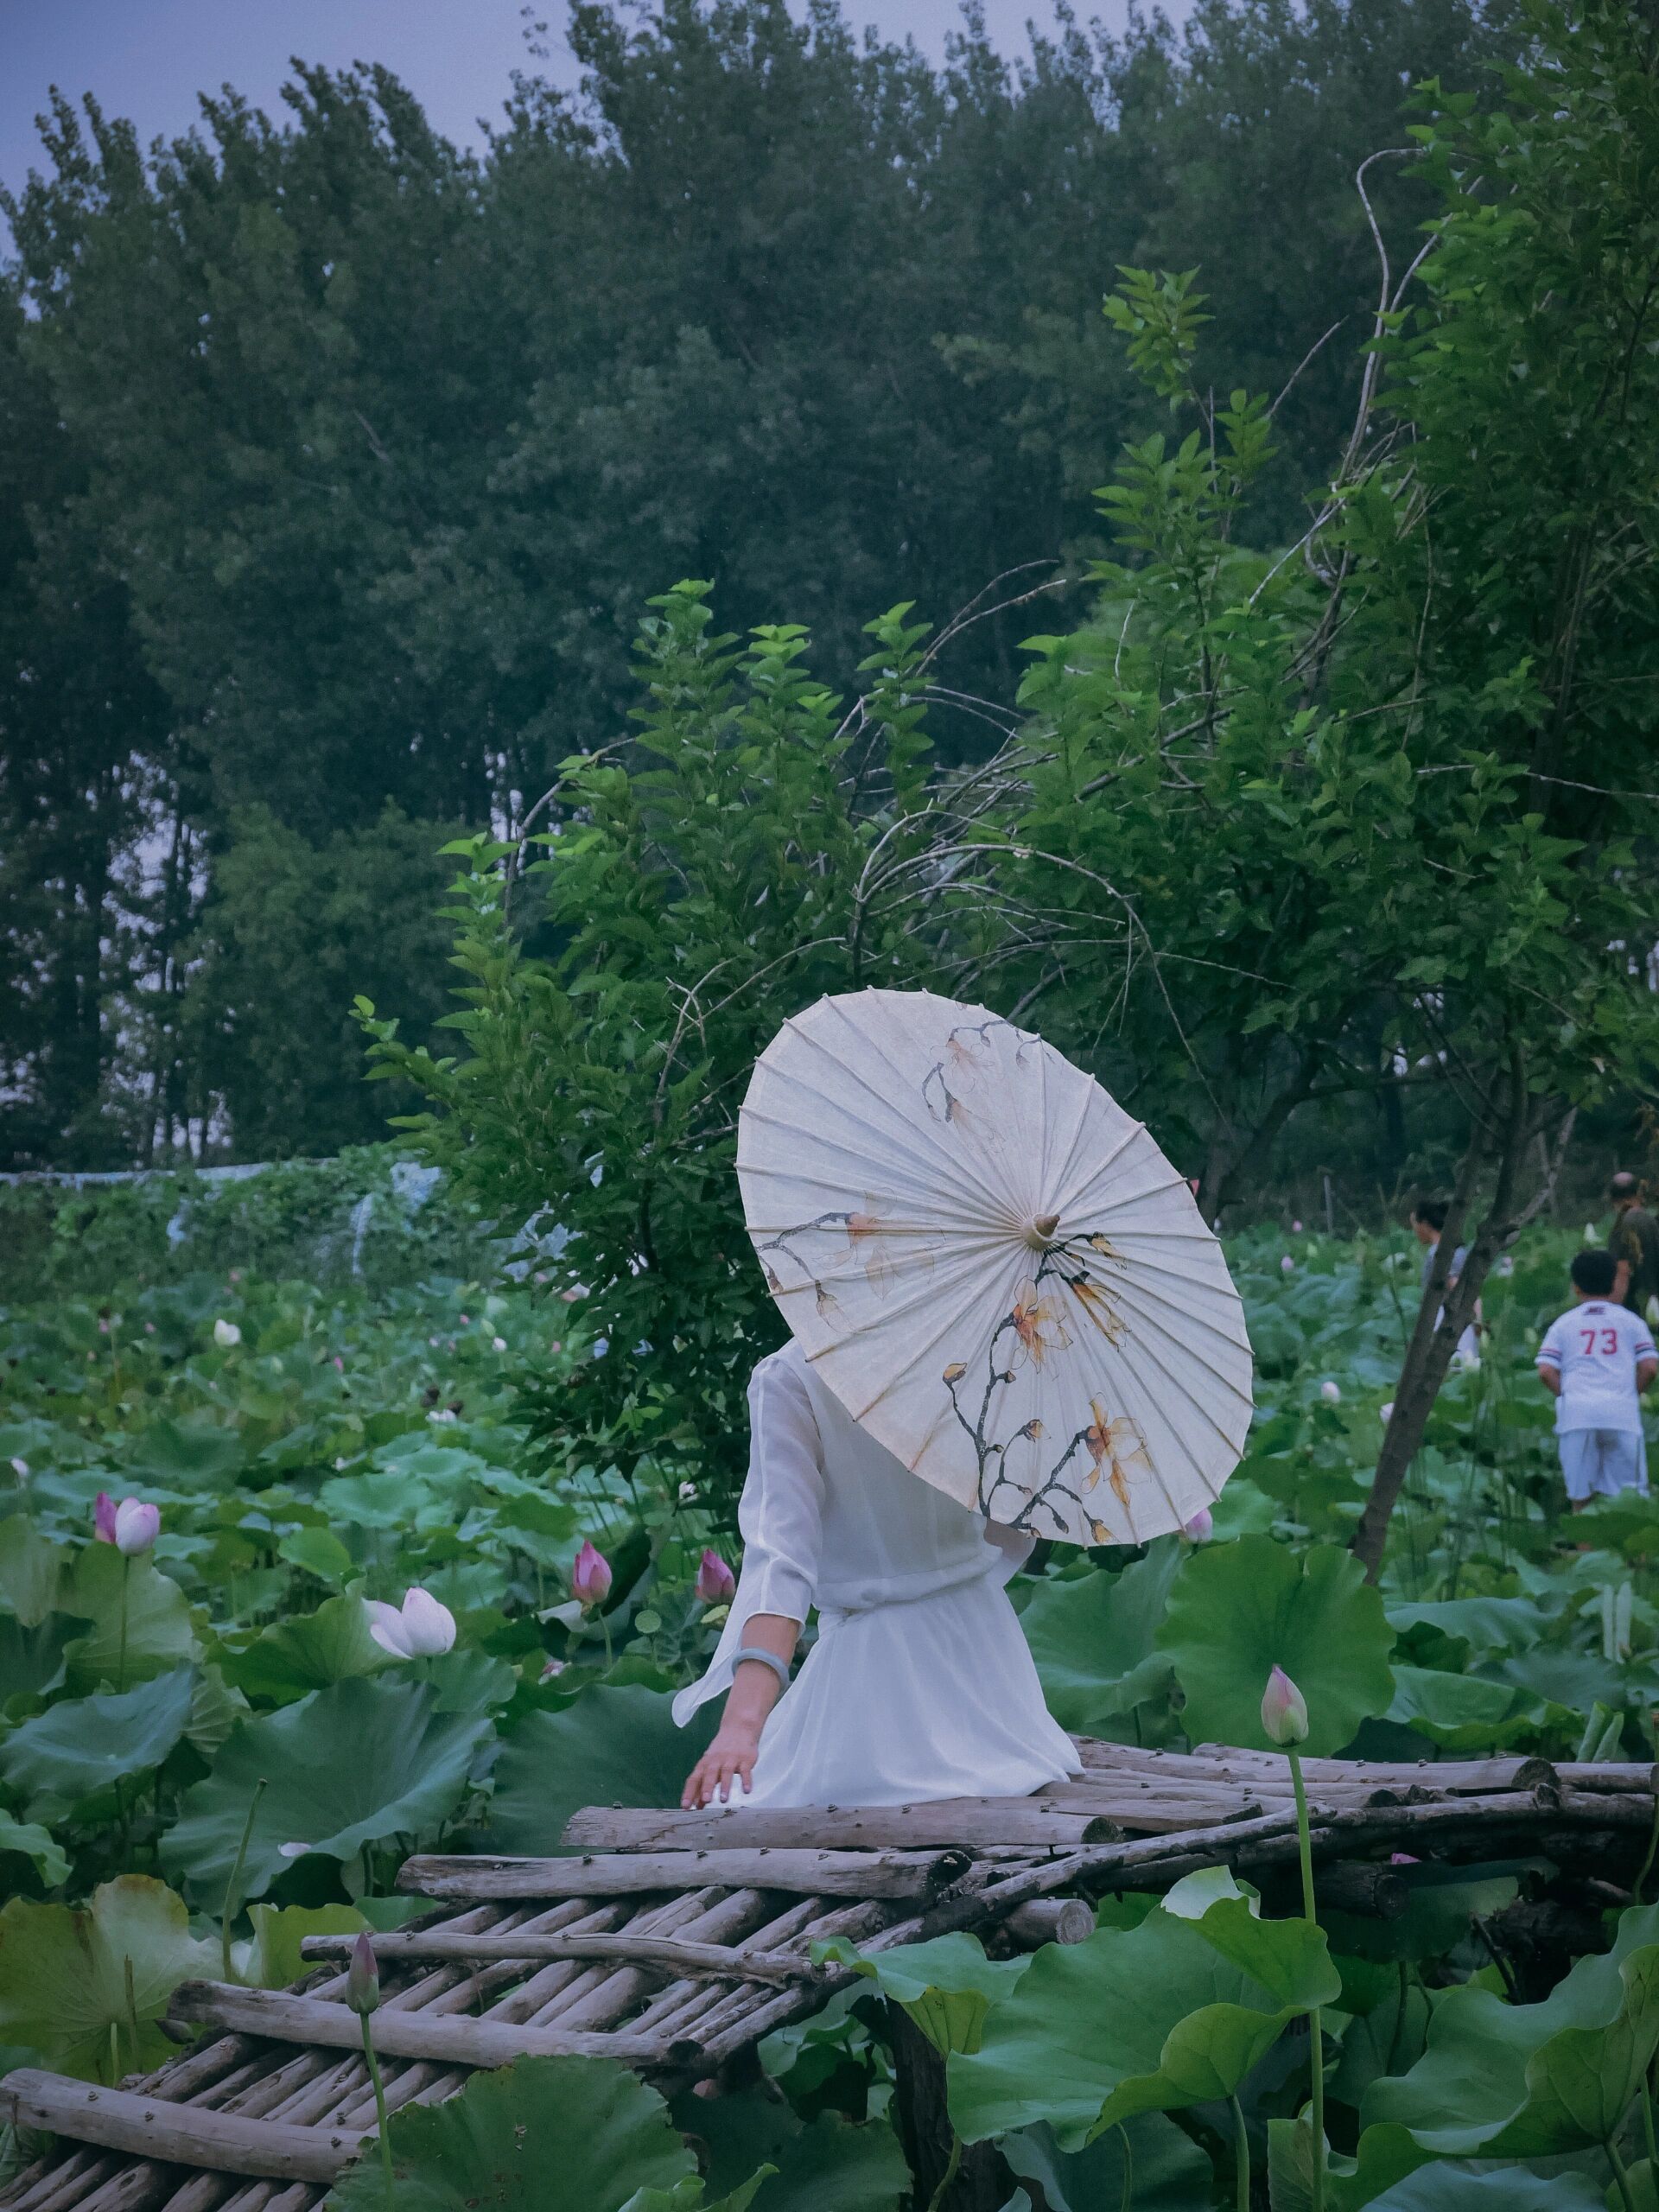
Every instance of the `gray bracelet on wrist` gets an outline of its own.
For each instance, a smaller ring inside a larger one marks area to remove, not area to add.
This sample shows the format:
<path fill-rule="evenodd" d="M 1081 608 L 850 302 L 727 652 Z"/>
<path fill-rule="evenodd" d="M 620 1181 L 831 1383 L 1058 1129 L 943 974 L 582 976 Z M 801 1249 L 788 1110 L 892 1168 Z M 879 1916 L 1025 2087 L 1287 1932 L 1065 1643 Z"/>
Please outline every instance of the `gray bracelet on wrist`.
<path fill-rule="evenodd" d="M 757 1662 L 774 1671 L 783 1689 L 787 1689 L 791 1680 L 789 1663 L 772 1652 L 758 1647 L 747 1645 L 737 1649 L 732 1662 L 734 1669 L 747 1660 Z"/>

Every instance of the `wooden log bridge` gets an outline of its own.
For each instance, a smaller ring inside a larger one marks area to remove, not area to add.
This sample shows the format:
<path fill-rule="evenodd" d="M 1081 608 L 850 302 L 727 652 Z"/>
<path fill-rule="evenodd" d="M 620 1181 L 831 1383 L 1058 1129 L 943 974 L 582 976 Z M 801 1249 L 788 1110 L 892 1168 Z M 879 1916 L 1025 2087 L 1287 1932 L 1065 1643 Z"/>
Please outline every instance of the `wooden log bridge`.
<path fill-rule="evenodd" d="M 474 2070 L 528 2054 L 600 2053 L 633 2068 L 667 2094 L 721 2072 L 775 2029 L 811 2013 L 850 1978 L 848 1968 L 813 1964 L 811 1946 L 837 1935 L 876 1949 L 968 1929 L 1000 1951 L 1087 1936 L 1095 1899 L 1109 1892 L 1164 1891 L 1189 1872 L 1223 1864 L 1288 1899 L 1298 1859 L 1294 1802 L 1284 1760 L 1209 1745 L 1181 1755 L 1079 1739 L 1077 1777 L 1028 1798 L 922 1805 L 681 1812 L 619 1806 L 585 1808 L 569 1821 L 559 1857 L 420 1856 L 405 1862 L 398 1885 L 432 1907 L 397 1933 L 374 1936 L 383 1998 L 373 2024 L 391 2109 L 452 2095 Z M 375 2117 L 355 2017 L 344 2004 L 346 1938 L 305 1942 L 309 1973 L 284 1992 L 190 1981 L 174 1993 L 168 2027 L 187 2050 L 154 2073 L 105 2086 L 24 2067 L 0 2079 L 0 2111 L 37 2155 L 0 2193 L 3 2212 L 315 2212 L 338 2170 L 372 2138 Z M 1622 1899 L 1646 1851 L 1656 1814 L 1651 1768 L 1491 1758 L 1402 1764 L 1306 1760 L 1319 1900 L 1325 1910 L 1385 1918 L 1403 1910 L 1410 1891 L 1395 1854 L 1453 1866 L 1510 1855 L 1554 1860 L 1601 1903 Z M 901 2071 L 925 2063 L 899 2033 Z M 900 2114 L 908 2142 L 917 2095 Z"/>

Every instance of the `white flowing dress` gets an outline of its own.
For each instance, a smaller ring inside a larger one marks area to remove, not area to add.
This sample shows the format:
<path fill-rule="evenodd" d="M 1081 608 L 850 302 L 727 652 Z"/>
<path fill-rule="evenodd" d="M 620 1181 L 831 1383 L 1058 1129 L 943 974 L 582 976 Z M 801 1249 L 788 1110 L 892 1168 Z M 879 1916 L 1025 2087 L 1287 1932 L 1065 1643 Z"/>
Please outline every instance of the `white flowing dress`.
<path fill-rule="evenodd" d="M 676 1697 L 673 1717 L 683 1726 L 703 1703 L 728 1690 L 750 1619 L 764 1612 L 804 1624 L 817 1604 L 818 1639 L 765 1725 L 747 1806 L 896 1804 L 970 1796 L 1021 1796 L 1079 1770 L 1074 1745 L 1046 1710 L 1033 1661 L 1004 1586 L 1029 1554 L 1033 1539 L 997 1528 L 921 1481 L 855 1421 L 791 1343 L 756 1366 L 749 1388 L 752 1458 L 738 1515 L 746 1547 L 741 1580 L 715 1656 L 703 1677 Z"/>

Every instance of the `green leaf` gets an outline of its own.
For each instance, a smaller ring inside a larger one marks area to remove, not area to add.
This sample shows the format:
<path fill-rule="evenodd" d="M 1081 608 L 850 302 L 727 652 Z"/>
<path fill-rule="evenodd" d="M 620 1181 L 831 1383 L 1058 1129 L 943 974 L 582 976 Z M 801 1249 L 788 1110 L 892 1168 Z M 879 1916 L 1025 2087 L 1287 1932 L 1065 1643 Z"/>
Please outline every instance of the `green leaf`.
<path fill-rule="evenodd" d="M 332 1531 L 321 1527 L 309 1527 L 290 1531 L 277 1545 L 277 1556 L 327 1582 L 341 1585 L 358 1571 L 351 1554 Z"/>
<path fill-rule="evenodd" d="M 9 1785 L 29 1799 L 54 1801 L 66 1810 L 116 1782 L 160 1766 L 181 1737 L 189 1720 L 197 1680 L 194 1669 L 184 1667 L 127 1693 L 63 1700 L 21 1725 L 0 1743 L 0 1770 Z"/>
<path fill-rule="evenodd" d="M 49 1541 L 28 1516 L 16 1513 L 0 1520 L 0 1600 L 24 1629 L 36 1629 L 59 1605 L 61 1588 L 72 1556 L 69 1548 Z"/>
<path fill-rule="evenodd" d="M 1146 1557 L 1114 1576 L 1097 1570 L 1072 1579 L 1044 1580 L 1034 1592 L 1020 1617 L 1051 1711 L 1062 1726 L 1080 1734 L 1158 1694 L 1171 1673 L 1171 1661 L 1154 1646 L 1172 1585 L 1183 1560 L 1180 1540 L 1171 1537 L 1152 1544 Z"/>
<path fill-rule="evenodd" d="M 144 1555 L 126 1561 L 112 1544 L 89 1543 L 78 1557 L 66 1589 L 65 1606 L 93 1624 L 88 1635 L 66 1647 L 67 1685 L 76 1696 L 117 1684 L 122 1664 L 121 1614 L 123 1575 L 129 1566 L 124 1655 L 125 1690 L 199 1656 L 188 1603 L 182 1591 Z"/>
<path fill-rule="evenodd" d="M 355 1935 L 371 1925 L 363 1913 L 350 1905 L 333 1902 L 316 1908 L 255 1904 L 249 1909 L 253 1936 L 234 1948 L 233 1959 L 238 1977 L 246 1985 L 266 1988 L 283 1988 L 312 1970 L 310 1963 L 301 1957 L 302 1941 L 314 1936 Z"/>
<path fill-rule="evenodd" d="M 1350 1741 L 1362 1720 L 1386 1712 L 1394 1693 L 1388 1658 L 1393 1640 L 1378 1591 L 1365 1585 L 1363 1567 L 1350 1553 L 1325 1545 L 1299 1554 L 1268 1537 L 1249 1537 L 1192 1551 L 1175 1580 L 1158 1643 L 1173 1662 L 1186 1698 L 1185 1724 L 1191 1738 L 1274 1750 L 1261 1725 L 1260 1705 L 1273 1666 L 1281 1666 L 1304 1694 L 1311 1732 L 1302 1749 L 1309 1756 L 1332 1754 Z"/>
<path fill-rule="evenodd" d="M 620 2064 L 600 2058 L 523 2059 L 502 2069 L 474 2074 L 458 2094 L 434 2106 L 406 2104 L 390 2117 L 397 2212 L 466 2212 L 482 2202 L 507 2212 L 543 2212 L 555 2194 L 560 2212 L 621 2212 L 640 2190 L 669 2191 L 696 2177 L 695 2164 L 658 2095 Z M 327 2202 L 327 2212 L 384 2212 L 386 2196 L 378 2153 L 372 2148 L 341 2175 Z"/>
<path fill-rule="evenodd" d="M 712 1736 L 715 1716 L 705 1707 L 692 1726 L 682 1731 L 672 1723 L 671 1696 L 635 1686 L 585 1688 L 562 1711 L 528 1713 L 505 1742 L 497 1766 L 490 1830 L 491 1847 L 502 1852 L 543 1854 L 561 1849 L 558 1840 L 568 1817 L 582 1806 L 596 1803 L 651 1807 L 676 1804 L 690 1768 Z"/>
<path fill-rule="evenodd" d="M 985 2018 L 993 2001 L 1010 1991 L 1030 1966 L 1030 1957 L 1021 1956 L 1002 1961 L 989 1961 L 976 1937 L 955 1932 L 922 1942 L 865 1955 L 844 1937 L 811 1945 L 812 1959 L 845 1964 L 875 1983 L 884 1997 L 899 2005 L 940 2055 L 977 2050 Z"/>
<path fill-rule="evenodd" d="M 1434 2012 L 1423 2058 L 1402 2078 L 1378 2081 L 1368 2091 L 1362 2111 L 1367 2124 L 1389 2122 L 1407 2130 L 1423 2151 L 1444 2156 L 1530 2157 L 1604 2144 L 1623 2121 L 1659 2043 L 1659 1905 L 1624 1912 L 1611 1953 L 1580 1960 L 1545 2001 L 1531 2005 L 1509 2005 L 1486 1990 L 1468 1984 L 1450 1993 Z"/>
<path fill-rule="evenodd" d="M 1080 2152 L 1068 2154 L 1061 2151 L 1052 2130 L 1044 2125 L 1004 2137 L 998 2146 L 1018 2177 L 1039 2183 L 1050 2212 L 1112 2212 L 1128 2201 L 1137 2212 L 1192 2212 L 1208 2202 L 1212 2186 L 1211 2161 L 1178 2126 L 1160 2113 L 1149 2111 L 1109 2129 Z"/>
<path fill-rule="evenodd" d="M 263 1777 L 268 1785 L 258 1802 L 243 1877 L 243 1895 L 257 1897 L 289 1862 L 279 1847 L 291 1842 L 346 1862 L 366 1844 L 428 1833 L 454 1811 L 465 1789 L 472 1759 L 491 1728 L 486 1715 L 437 1713 L 438 1692 L 429 1684 L 353 1680 L 316 1692 L 295 1705 L 243 1722 L 232 1732 L 208 1777 L 185 1794 L 181 1819 L 162 1840 L 163 1863 L 216 1908 L 231 1871 L 257 1785 Z"/>
<path fill-rule="evenodd" d="M 156 2026 L 181 1980 L 218 1972 L 217 1947 L 190 1937 L 185 1903 L 162 1884 L 146 1876 L 125 1875 L 97 1889 L 88 1909 L 14 1899 L 0 1912 L 0 2038 L 31 2045 L 57 2070 L 111 2083 L 130 2070 L 158 2063 L 175 2050 Z"/>
<path fill-rule="evenodd" d="M 1196 1918 L 1183 1918 L 1179 1907 L 1205 1903 L 1201 1889 L 1152 1912 L 1134 1929 L 1103 1929 L 1082 1945 L 1045 1947 L 984 2021 L 980 2051 L 949 2060 L 950 2111 L 963 2139 L 975 2140 L 1046 2121 L 1064 2149 L 1075 2150 L 1116 2123 L 1141 2111 L 1177 2107 L 1231 2094 L 1297 2014 L 1334 2001 L 1341 1987 L 1319 1931 L 1301 1921 L 1260 1921 L 1248 1892 L 1217 1896 Z"/>
<path fill-rule="evenodd" d="M 1604 2212 L 1609 2200 L 1605 2193 L 1585 2174 L 1568 2172 L 1541 2176 L 1516 2166 L 1475 2174 L 1449 2164 L 1438 2164 L 1424 2168 L 1370 2202 L 1371 2212 Z"/>
<path fill-rule="evenodd" d="M 1442 1749 L 1461 1757 L 1499 1751 L 1529 1733 L 1537 1726 L 1538 1708 L 1535 1700 L 1520 1688 L 1481 1678 L 1407 1666 L 1395 1668 L 1395 1698 L 1385 1718 L 1410 1728 Z"/>
<path fill-rule="evenodd" d="M 249 1456 L 238 1429 L 204 1422 L 177 1422 L 162 1416 L 141 1432 L 133 1458 L 123 1472 L 123 1483 L 134 1487 L 143 1484 L 188 1491 L 225 1489 Z"/>
<path fill-rule="evenodd" d="M 391 1656 L 373 1639 L 365 1607 L 359 1595 L 349 1593 L 327 1599 L 312 1612 L 268 1627 L 253 1643 L 240 1652 L 226 1652 L 223 1663 L 226 1680 L 251 1698 L 280 1705 L 337 1682 L 376 1674 L 391 1662 Z"/>
<path fill-rule="evenodd" d="M 68 1881 L 69 1861 L 46 1827 L 20 1821 L 9 1813 L 0 1809 L 0 1854 L 13 1853 L 30 1859 L 44 1887 L 57 1887 Z"/>

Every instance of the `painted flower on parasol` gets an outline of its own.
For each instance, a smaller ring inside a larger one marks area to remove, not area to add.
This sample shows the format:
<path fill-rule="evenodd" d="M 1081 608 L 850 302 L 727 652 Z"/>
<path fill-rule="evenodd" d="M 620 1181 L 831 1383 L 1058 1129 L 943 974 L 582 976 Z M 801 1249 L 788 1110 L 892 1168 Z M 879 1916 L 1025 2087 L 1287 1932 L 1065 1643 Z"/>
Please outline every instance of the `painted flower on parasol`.
<path fill-rule="evenodd" d="M 1250 1353 L 1240 1304 L 1219 1249 L 1182 1176 L 1097 1084 L 1029 1032 L 985 1011 L 921 993 L 870 991 L 823 1000 L 786 1024 L 759 1061 L 740 1119 L 739 1167 L 748 1228 L 772 1294 L 820 1379 L 907 1470 L 995 1521 L 1084 1544 L 1135 1542 L 1185 1528 L 1211 1504 L 1237 1461 L 1250 1417 Z"/>

